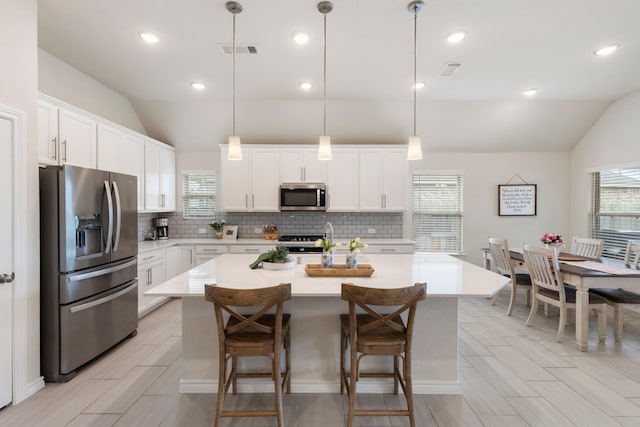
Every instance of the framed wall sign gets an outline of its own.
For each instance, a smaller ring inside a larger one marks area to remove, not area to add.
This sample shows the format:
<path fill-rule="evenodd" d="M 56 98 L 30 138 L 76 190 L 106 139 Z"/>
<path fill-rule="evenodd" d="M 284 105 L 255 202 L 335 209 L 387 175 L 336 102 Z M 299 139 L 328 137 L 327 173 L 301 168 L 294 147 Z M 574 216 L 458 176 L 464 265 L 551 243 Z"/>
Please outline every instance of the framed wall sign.
<path fill-rule="evenodd" d="M 506 184 L 504 185 L 498 185 L 499 207 L 499 216 L 533 216 L 537 215 L 537 184 Z"/>

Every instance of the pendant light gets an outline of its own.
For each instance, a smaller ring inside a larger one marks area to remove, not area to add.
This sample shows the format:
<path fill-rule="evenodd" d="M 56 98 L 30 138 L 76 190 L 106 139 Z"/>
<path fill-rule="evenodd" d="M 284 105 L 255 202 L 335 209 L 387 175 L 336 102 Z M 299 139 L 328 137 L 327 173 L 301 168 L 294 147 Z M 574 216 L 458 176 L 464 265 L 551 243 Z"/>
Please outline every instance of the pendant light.
<path fill-rule="evenodd" d="M 407 160 L 418 160 L 422 159 L 422 150 L 420 137 L 417 135 L 416 128 L 416 94 L 417 90 L 416 86 L 417 54 L 417 15 L 424 7 L 424 1 L 412 1 L 408 6 L 408 11 L 414 13 L 414 33 L 413 66 L 413 84 L 412 88 L 413 92 L 413 134 L 409 139 Z"/>
<path fill-rule="evenodd" d="M 326 22 L 327 14 L 332 11 L 333 7 L 332 3 L 328 1 L 321 1 L 317 6 L 319 12 L 323 14 L 324 20 L 324 27 L 323 48 L 324 52 L 323 59 L 324 66 L 323 67 L 323 134 L 319 138 L 318 160 L 331 160 L 332 157 L 331 148 L 330 136 L 327 136 L 326 127 L 326 71 L 327 67 L 326 65 L 327 61 L 326 34 Z"/>
<path fill-rule="evenodd" d="M 228 143 L 228 160 L 242 160 L 242 154 L 240 137 L 236 133 L 236 15 L 242 11 L 242 7 L 238 2 L 232 1 L 228 1 L 225 5 L 227 10 L 233 15 L 233 41 L 232 45 L 233 79 L 233 103 L 232 126 L 232 134 L 229 138 Z"/>

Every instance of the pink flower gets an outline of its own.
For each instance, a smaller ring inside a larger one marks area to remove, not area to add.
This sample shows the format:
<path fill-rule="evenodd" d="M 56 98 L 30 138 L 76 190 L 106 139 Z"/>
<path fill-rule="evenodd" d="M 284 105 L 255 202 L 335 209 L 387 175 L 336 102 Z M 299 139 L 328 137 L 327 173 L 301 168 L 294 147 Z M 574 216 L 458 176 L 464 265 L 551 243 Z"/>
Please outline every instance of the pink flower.
<path fill-rule="evenodd" d="M 554 233 L 548 233 L 540 237 L 540 241 L 543 243 L 564 243 L 564 242 L 561 235 Z"/>

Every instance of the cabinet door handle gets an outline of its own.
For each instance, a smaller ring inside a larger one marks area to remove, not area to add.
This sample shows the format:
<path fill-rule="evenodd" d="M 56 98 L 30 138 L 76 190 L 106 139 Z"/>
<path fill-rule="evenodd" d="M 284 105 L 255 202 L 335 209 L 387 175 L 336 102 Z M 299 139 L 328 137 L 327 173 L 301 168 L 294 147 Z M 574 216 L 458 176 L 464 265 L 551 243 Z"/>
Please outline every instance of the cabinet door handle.
<path fill-rule="evenodd" d="M 52 158 L 53 160 L 57 160 L 57 137 L 55 137 L 52 139 L 53 149 L 52 154 Z"/>
<path fill-rule="evenodd" d="M 244 251 L 247 252 L 256 253 L 260 251 L 260 249 L 250 248 L 245 248 Z"/>
<path fill-rule="evenodd" d="M 252 194 L 252 208 L 255 208 L 255 194 Z"/>
<path fill-rule="evenodd" d="M 303 181 L 304 181 L 304 167 L 300 167 L 300 180 Z"/>
<path fill-rule="evenodd" d="M 245 207 L 248 208 L 248 196 L 249 195 L 245 194 Z"/>
<path fill-rule="evenodd" d="M 63 145 L 64 143 L 64 151 L 63 162 L 66 162 L 67 160 L 67 141 L 65 138 L 62 142 Z"/>
<path fill-rule="evenodd" d="M 386 208 L 387 206 L 387 196 L 388 195 L 384 194 L 384 206 L 382 207 Z"/>
<path fill-rule="evenodd" d="M 381 194 L 381 208 L 384 208 L 384 196 L 385 195 Z"/>
<path fill-rule="evenodd" d="M 381 252 L 394 252 L 397 250 L 393 248 L 383 248 L 382 247 Z"/>

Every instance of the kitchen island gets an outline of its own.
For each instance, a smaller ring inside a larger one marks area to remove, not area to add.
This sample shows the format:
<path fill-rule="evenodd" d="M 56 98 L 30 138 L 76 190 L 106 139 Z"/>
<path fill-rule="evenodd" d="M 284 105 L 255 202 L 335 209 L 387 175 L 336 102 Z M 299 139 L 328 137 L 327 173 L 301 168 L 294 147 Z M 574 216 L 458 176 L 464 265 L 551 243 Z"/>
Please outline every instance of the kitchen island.
<path fill-rule="evenodd" d="M 226 287 L 247 289 L 274 285 L 280 283 L 292 283 L 292 299 L 285 304 L 285 311 L 292 314 L 292 393 L 339 393 L 339 315 L 348 311 L 347 303 L 340 298 L 341 282 L 347 282 L 380 288 L 403 287 L 419 282 L 427 282 L 427 299 L 420 303 L 416 318 L 413 352 L 413 384 L 415 394 L 459 394 L 457 330 L 459 297 L 489 297 L 503 287 L 509 279 L 451 256 L 440 254 L 382 254 L 360 255 L 360 264 L 371 264 L 375 270 L 371 277 L 307 277 L 304 265 L 319 263 L 319 254 L 303 254 L 293 269 L 280 271 L 258 269 L 252 270 L 247 266 L 256 258 L 255 254 L 225 254 L 190 270 L 146 292 L 145 295 L 180 297 L 182 301 L 183 368 L 179 391 L 183 393 L 217 393 L 217 372 L 218 363 L 217 332 L 212 304 L 204 300 L 204 285 L 213 283 Z M 361 379 L 358 388 L 363 392 L 388 392 L 392 386 L 386 379 Z M 240 391 L 273 392 L 272 382 L 256 380 L 239 382 Z M 256 358 L 240 360 L 241 368 L 257 366 L 262 367 L 267 361 Z M 364 358 L 364 366 L 376 366 L 387 361 Z"/>

